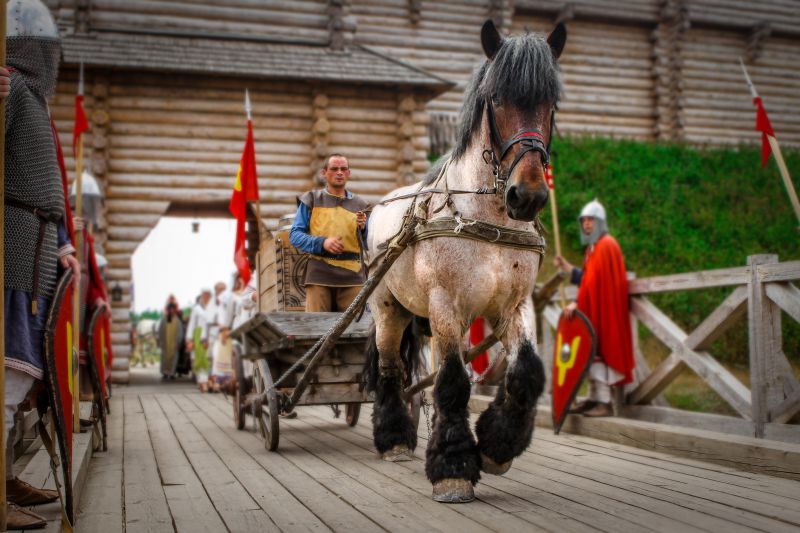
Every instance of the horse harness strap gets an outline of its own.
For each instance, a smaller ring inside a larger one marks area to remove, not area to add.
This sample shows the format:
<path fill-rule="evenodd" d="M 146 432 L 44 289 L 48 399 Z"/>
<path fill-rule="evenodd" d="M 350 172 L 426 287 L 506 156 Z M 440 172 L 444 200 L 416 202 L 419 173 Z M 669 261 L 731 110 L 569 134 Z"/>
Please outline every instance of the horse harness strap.
<path fill-rule="evenodd" d="M 531 250 L 543 255 L 546 247 L 545 241 L 538 233 L 510 228 L 481 221 L 463 218 L 459 219 L 452 217 L 443 217 L 423 222 L 416 226 L 412 243 L 439 237 L 460 237 L 504 246 L 518 249 Z"/>
<path fill-rule="evenodd" d="M 48 223 L 57 224 L 61 219 L 63 214 L 59 211 L 50 211 L 30 205 L 12 198 L 5 198 L 5 205 L 30 212 L 36 216 L 39 220 L 39 226 L 34 259 L 33 286 L 31 311 L 34 316 L 38 313 L 38 304 L 37 299 L 39 288 L 40 259 L 45 235 L 46 227 Z"/>
<path fill-rule="evenodd" d="M 535 151 L 541 155 L 542 165 L 545 169 L 548 165 L 550 158 L 550 141 L 545 142 L 545 138 L 542 132 L 535 128 L 520 130 L 508 139 L 503 140 L 498 129 L 493 105 L 490 98 L 485 100 L 487 111 L 490 133 L 492 145 L 496 145 L 499 150 L 499 158 L 494 150 L 494 146 L 484 151 L 483 156 L 486 163 L 492 165 L 495 178 L 495 191 L 499 194 L 504 194 L 507 182 L 517 165 L 528 152 Z M 522 147 L 515 157 L 504 178 L 500 178 L 500 165 L 508 153 L 518 143 Z M 554 127 L 555 115 L 551 110 L 551 129 L 550 138 L 552 138 L 552 131 Z"/>
<path fill-rule="evenodd" d="M 422 190 L 403 196 L 414 198 L 403 217 L 405 229 L 407 223 L 411 223 L 413 227 L 410 237 L 403 245 L 402 249 L 417 242 L 439 237 L 459 237 L 519 249 L 534 251 L 540 255 L 540 263 L 546 249 L 546 242 L 539 232 L 520 230 L 464 217 L 457 210 L 451 198 L 453 192 L 449 188 L 445 178 L 443 189 Z M 445 201 L 432 212 L 436 214 L 448 206 L 454 215 L 428 219 L 428 210 L 434 191 L 447 195 Z M 397 245 L 395 237 L 378 245 L 376 256 L 370 260 L 372 265 L 386 255 L 390 248 Z M 448 160 L 433 185 L 436 186 L 442 179 L 449 164 Z M 419 195 L 430 193 L 426 198 L 418 203 Z M 399 196 L 386 200 L 386 203 L 401 199 Z"/>

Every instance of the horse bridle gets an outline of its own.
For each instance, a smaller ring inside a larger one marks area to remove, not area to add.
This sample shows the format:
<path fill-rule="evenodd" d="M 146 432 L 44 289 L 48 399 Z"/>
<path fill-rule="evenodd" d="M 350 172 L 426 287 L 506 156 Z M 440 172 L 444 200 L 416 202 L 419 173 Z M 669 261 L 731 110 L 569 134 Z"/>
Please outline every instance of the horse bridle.
<path fill-rule="evenodd" d="M 504 141 L 501 137 L 497 126 L 494 109 L 490 98 L 485 98 L 492 146 L 483 152 L 483 158 L 486 163 L 492 165 L 495 182 L 494 186 L 496 194 L 504 196 L 507 183 L 515 167 L 528 152 L 537 152 L 541 154 L 542 162 L 544 169 L 549 163 L 550 143 L 554 129 L 555 109 L 551 110 L 550 125 L 550 135 L 546 141 L 541 131 L 535 128 L 529 129 L 523 129 Z M 500 176 L 500 165 L 508 153 L 517 143 L 523 147 L 517 154 L 505 176 Z M 499 157 L 495 154 L 495 145 L 499 148 Z"/>

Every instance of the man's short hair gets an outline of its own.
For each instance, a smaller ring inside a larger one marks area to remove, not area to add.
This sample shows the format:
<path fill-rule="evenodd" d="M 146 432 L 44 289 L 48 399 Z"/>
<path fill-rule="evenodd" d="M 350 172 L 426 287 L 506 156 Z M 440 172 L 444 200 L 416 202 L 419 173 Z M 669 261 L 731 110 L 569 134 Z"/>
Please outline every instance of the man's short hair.
<path fill-rule="evenodd" d="M 324 164 L 323 169 L 327 170 L 329 163 L 331 158 L 336 157 L 345 158 L 343 159 L 347 160 L 347 157 L 340 153 L 332 153 L 327 156 L 327 157 Z"/>

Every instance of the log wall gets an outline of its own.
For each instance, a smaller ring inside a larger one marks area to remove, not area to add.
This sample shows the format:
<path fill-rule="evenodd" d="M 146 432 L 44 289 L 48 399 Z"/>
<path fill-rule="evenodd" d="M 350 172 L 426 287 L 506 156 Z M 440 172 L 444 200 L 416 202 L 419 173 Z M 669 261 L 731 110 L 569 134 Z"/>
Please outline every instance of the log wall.
<path fill-rule="evenodd" d="M 171 31 L 192 32 L 198 34 L 229 34 L 311 41 L 326 43 L 329 38 L 329 19 L 327 11 L 328 0 L 227 0 L 223 2 L 208 0 L 91 0 L 89 9 L 89 2 L 78 0 L 47 0 L 51 8 L 57 10 L 60 25 L 87 26 L 92 29 L 134 29 L 150 31 Z"/>
<path fill-rule="evenodd" d="M 655 107 L 652 53 L 650 43 L 651 31 L 637 26 L 576 20 L 568 23 L 568 39 L 560 60 L 566 94 L 559 106 L 557 125 L 561 134 L 587 134 L 645 139 L 653 139 L 655 130 Z M 522 16 L 516 16 L 511 33 L 520 33 L 527 30 L 542 33 L 552 31 L 553 18 Z"/>
<path fill-rule="evenodd" d="M 680 96 L 683 138 L 692 143 L 734 144 L 760 141 L 760 137 L 754 130 L 754 107 L 737 58 L 747 56 L 748 36 L 739 32 L 701 28 L 691 28 L 686 33 L 682 50 L 682 70 L 683 88 Z M 775 131 L 782 145 L 800 146 L 800 39 L 772 37 L 763 43 L 763 51 L 747 64 L 748 71 L 762 97 Z"/>
<path fill-rule="evenodd" d="M 422 68 L 458 84 L 454 89 L 440 96 L 429 104 L 429 111 L 455 113 L 460 109 L 463 91 L 474 69 L 484 57 L 480 46 L 480 28 L 489 15 L 491 2 L 484 0 L 444 0 L 411 2 L 407 0 L 352 0 L 350 11 L 357 19 L 356 41 Z M 510 12 L 507 0 L 501 3 L 507 17 Z"/>

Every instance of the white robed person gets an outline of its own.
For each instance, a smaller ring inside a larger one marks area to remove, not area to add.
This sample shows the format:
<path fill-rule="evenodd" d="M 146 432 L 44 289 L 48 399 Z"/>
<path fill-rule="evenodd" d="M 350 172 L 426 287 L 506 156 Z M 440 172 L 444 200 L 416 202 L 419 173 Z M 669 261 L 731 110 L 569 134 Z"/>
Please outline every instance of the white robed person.
<path fill-rule="evenodd" d="M 210 367 L 210 363 L 207 351 L 209 346 L 208 339 L 208 319 L 207 310 L 212 294 L 210 288 L 203 288 L 195 304 L 192 308 L 185 335 L 186 347 L 187 351 L 191 353 L 192 369 L 198 385 L 203 392 L 207 391 L 208 378 Z"/>

